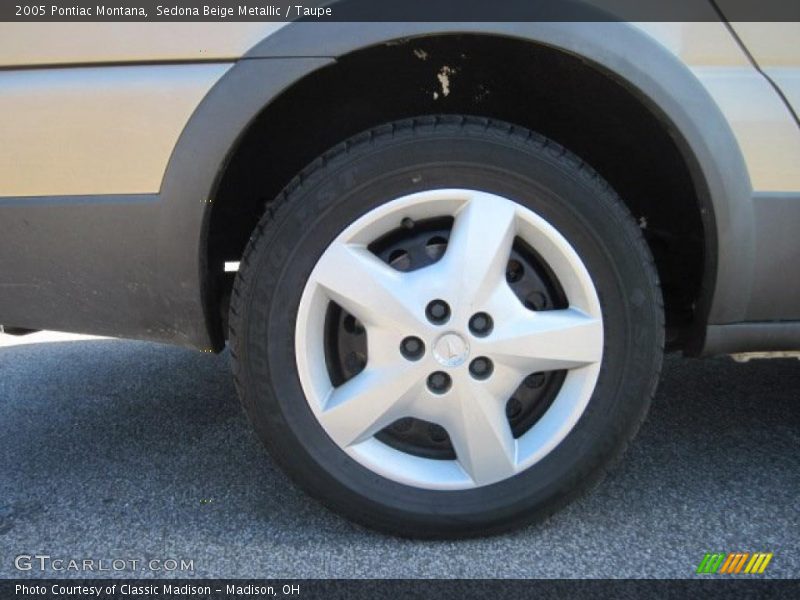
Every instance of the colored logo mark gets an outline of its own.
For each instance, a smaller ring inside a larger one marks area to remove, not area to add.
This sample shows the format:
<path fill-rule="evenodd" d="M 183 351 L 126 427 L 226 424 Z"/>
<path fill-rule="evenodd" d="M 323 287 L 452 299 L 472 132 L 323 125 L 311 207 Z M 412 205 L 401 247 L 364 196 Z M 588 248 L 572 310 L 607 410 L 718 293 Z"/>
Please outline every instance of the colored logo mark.
<path fill-rule="evenodd" d="M 696 573 L 701 574 L 762 574 L 766 569 L 773 556 L 773 553 L 759 553 L 736 552 L 732 553 L 706 553 L 698 567 Z"/>

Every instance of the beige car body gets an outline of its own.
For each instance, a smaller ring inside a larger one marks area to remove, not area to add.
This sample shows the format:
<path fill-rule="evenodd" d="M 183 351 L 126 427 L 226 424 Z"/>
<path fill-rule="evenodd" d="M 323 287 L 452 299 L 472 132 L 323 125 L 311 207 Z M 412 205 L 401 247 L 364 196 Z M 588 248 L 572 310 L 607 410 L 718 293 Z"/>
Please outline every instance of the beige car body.
<path fill-rule="evenodd" d="M 0 67 L 12 68 L 0 72 L 0 113 L 7 116 L 0 123 L 0 196 L 141 193 L 157 192 L 177 137 L 204 96 L 229 68 L 255 44 L 284 26 L 276 23 L 80 23 L 8 24 L 0 24 Z M 731 126 L 746 161 L 754 191 L 800 191 L 800 137 L 790 111 L 767 80 L 762 76 L 722 23 L 598 23 L 594 26 L 608 29 L 610 37 L 618 27 L 637 27 L 673 53 L 690 69 L 719 106 Z M 798 112 L 800 102 L 800 23 L 736 23 L 732 24 L 762 68 L 781 89 Z"/>
<path fill-rule="evenodd" d="M 208 214 L 206 207 L 194 208 L 182 227 L 193 232 L 185 250 L 175 251 L 165 221 L 182 219 L 169 169 L 196 149 L 178 151 L 190 138 L 207 105 L 235 78 L 257 63 L 272 80 L 272 97 L 314 71 L 359 48 L 400 43 L 417 35 L 457 33 L 519 37 L 573 54 L 619 75 L 673 120 L 706 173 L 711 199 L 703 214 L 717 233 L 707 244 L 706 260 L 714 259 L 698 307 L 706 327 L 695 351 L 785 350 L 800 347 L 800 328 L 768 334 L 769 342 L 757 342 L 780 321 L 800 322 L 800 281 L 781 281 L 774 264 L 800 254 L 790 240 L 800 214 L 800 133 L 796 116 L 800 109 L 800 23 L 558 23 L 303 24 L 231 23 L 2 23 L 0 27 L 0 204 L 13 207 L 15 223 L 29 220 L 19 212 L 27 206 L 101 201 L 161 202 L 158 227 L 141 241 L 156 248 L 123 269 L 107 294 L 119 298 L 126 280 L 144 264 L 164 270 L 157 277 L 176 287 L 168 302 L 174 317 L 151 318 L 163 303 L 148 283 L 140 285 L 134 298 L 137 327 L 121 325 L 103 311 L 97 326 L 89 317 L 62 324 L 58 318 L 26 319 L 17 305 L 38 302 L 43 310 L 61 298 L 75 296 L 74 282 L 52 287 L 44 274 L 53 266 L 6 250 L 7 261 L 30 262 L 27 275 L 0 274 L 0 289 L 10 290 L 6 320 L 20 326 L 76 329 L 176 342 L 202 348 L 220 348 L 220 339 L 200 324 L 210 319 L 203 259 L 197 256 Z M 207 187 L 180 201 L 193 208 L 213 202 L 213 185 Z M 762 325 L 753 334 L 730 329 L 754 322 Z M 221 169 L 226 161 L 224 154 L 202 168 Z M 223 109 L 227 120 L 236 109 L 235 103 Z M 232 147 L 240 131 L 231 131 Z M 243 128 L 250 115 L 235 127 Z"/>

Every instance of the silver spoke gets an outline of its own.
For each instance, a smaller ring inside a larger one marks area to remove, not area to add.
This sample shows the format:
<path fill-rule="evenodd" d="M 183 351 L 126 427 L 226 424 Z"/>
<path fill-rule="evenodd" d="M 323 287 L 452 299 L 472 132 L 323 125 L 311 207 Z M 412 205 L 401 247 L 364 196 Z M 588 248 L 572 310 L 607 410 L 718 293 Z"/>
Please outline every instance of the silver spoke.
<path fill-rule="evenodd" d="M 329 434 L 339 445 L 346 447 L 369 438 L 404 415 L 404 411 L 412 400 L 422 390 L 422 381 L 416 374 L 416 370 L 410 366 L 403 369 L 398 367 L 368 368 L 339 387 L 332 389 L 319 416 L 320 422 Z"/>
<path fill-rule="evenodd" d="M 316 283 L 324 289 L 329 298 L 362 321 L 366 325 L 391 325 L 403 331 L 410 332 L 416 331 L 420 323 L 418 310 L 404 279 L 404 275 L 380 260 L 365 247 L 335 242 L 325 253 L 319 262 L 313 276 Z"/>
<path fill-rule="evenodd" d="M 455 384 L 454 391 L 457 398 L 457 408 L 451 411 L 444 426 L 450 436 L 458 461 L 476 485 L 484 485 L 510 477 L 515 473 L 516 457 L 516 442 L 505 414 L 505 402 L 494 395 L 482 384 L 464 380 Z"/>
<path fill-rule="evenodd" d="M 505 273 L 515 234 L 516 209 L 514 204 L 490 195 L 476 192 L 459 211 L 456 217 L 441 267 L 447 275 L 454 296 L 473 306 L 481 304 L 491 295 L 496 286 L 505 282 Z"/>
<path fill-rule="evenodd" d="M 539 312 L 521 311 L 516 319 L 507 320 L 501 327 L 496 328 L 490 340 L 484 344 L 484 350 L 499 362 L 518 368 L 526 373 L 576 368 L 599 362 L 602 358 L 603 346 L 603 329 L 601 319 L 592 317 L 576 309 L 567 309 Z"/>

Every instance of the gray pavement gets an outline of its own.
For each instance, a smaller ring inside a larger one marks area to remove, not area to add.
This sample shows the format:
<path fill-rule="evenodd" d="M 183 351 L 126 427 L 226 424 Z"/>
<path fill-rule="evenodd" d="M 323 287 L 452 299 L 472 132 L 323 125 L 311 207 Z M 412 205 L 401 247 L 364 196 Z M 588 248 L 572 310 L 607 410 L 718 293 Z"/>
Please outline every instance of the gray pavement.
<path fill-rule="evenodd" d="M 134 571 L 120 570 L 119 576 L 165 576 L 165 571 L 140 570 L 149 560 L 193 560 L 193 570 L 173 575 L 207 577 L 689 577 L 706 551 L 774 551 L 767 576 L 800 577 L 800 362 L 793 360 L 757 361 L 741 365 L 724 358 L 693 360 L 670 357 L 650 416 L 620 466 L 597 490 L 542 524 L 500 537 L 456 542 L 418 542 L 392 538 L 361 529 L 328 512 L 294 488 L 266 455 L 241 413 L 229 373 L 229 354 L 215 356 L 149 343 L 101 339 L 48 342 L 47 334 L 38 334 L 28 342 L 0 345 L 0 576 L 75 576 L 87 573 L 15 570 L 13 558 L 21 554 L 46 555 L 59 559 L 112 559 L 139 560 Z"/>

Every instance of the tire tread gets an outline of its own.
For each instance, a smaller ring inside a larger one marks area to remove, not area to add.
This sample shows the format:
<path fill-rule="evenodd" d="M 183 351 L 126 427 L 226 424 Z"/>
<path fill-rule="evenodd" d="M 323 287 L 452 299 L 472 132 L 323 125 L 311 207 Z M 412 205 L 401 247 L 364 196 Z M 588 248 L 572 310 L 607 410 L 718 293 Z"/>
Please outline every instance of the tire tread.
<path fill-rule="evenodd" d="M 265 205 L 263 215 L 248 242 L 234 283 L 229 316 L 229 335 L 234 383 L 243 406 L 254 424 L 255 400 L 248 392 L 245 349 L 242 335 L 246 330 L 243 321 L 247 311 L 245 306 L 253 280 L 249 275 L 253 256 L 270 242 L 269 234 L 286 216 L 288 204 L 306 187 L 314 185 L 339 164 L 353 156 L 371 152 L 373 147 L 387 139 L 425 135 L 434 130 L 446 130 L 458 135 L 489 137 L 502 143 L 535 148 L 545 152 L 554 166 L 569 174 L 576 174 L 593 193 L 603 196 L 611 210 L 609 217 L 636 233 L 631 238 L 631 251 L 642 257 L 644 269 L 657 299 L 653 306 L 655 320 L 660 333 L 659 346 L 663 351 L 665 326 L 663 298 L 654 259 L 637 223 L 622 200 L 595 169 L 561 145 L 531 130 L 488 118 L 463 115 L 436 115 L 412 118 L 381 125 L 338 144 L 313 161 L 290 181 L 275 199 Z M 649 406 L 655 394 L 661 371 L 660 351 L 659 360 L 652 366 L 649 388 L 634 426 L 624 429 L 619 425 L 606 453 L 596 452 L 597 464 L 587 466 L 569 478 L 561 495 L 542 509 L 527 517 L 526 521 L 539 521 L 547 518 L 576 498 L 599 485 L 616 465 L 631 443 L 646 417 Z M 446 539 L 498 533 L 523 523 L 518 522 L 475 531 L 450 527 L 415 530 L 412 535 L 417 538 Z M 401 525 L 391 522 L 370 522 L 354 510 L 351 517 L 367 525 L 402 536 L 409 536 L 410 532 Z M 265 440 L 272 455 L 282 464 L 282 450 Z M 320 502 L 330 507 L 330 503 L 325 496 L 308 489 Z"/>

